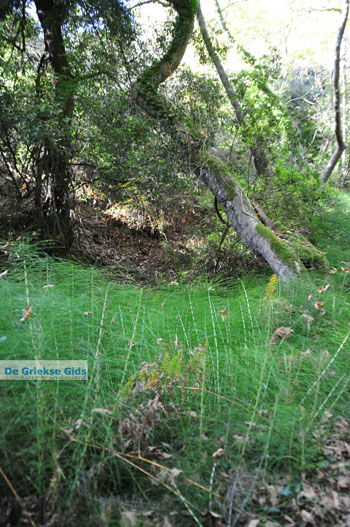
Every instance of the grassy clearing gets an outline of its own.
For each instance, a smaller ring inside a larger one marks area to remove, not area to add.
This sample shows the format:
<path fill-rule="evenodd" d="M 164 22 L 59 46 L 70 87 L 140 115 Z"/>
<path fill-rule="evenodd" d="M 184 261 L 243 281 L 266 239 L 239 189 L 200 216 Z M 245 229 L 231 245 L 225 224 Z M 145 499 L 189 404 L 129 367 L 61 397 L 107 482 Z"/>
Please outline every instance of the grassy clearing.
<path fill-rule="evenodd" d="M 210 283 L 188 286 L 176 284 L 150 289 L 117 284 L 96 269 L 37 255 L 33 249 L 25 245 L 8 247 L 10 254 L 6 264 L 9 273 L 0 280 L 0 338 L 0 359 L 87 359 L 89 366 L 89 382 L 2 381 L 1 427 L 0 432 L 1 468 L 20 496 L 39 495 L 60 515 L 62 525 L 127 525 L 120 515 L 123 510 L 157 508 L 160 515 L 171 512 L 174 525 L 211 525 L 212 518 L 201 513 L 217 512 L 228 525 L 239 525 L 240 514 L 259 480 L 259 469 L 290 475 L 290 481 L 298 482 L 302 471 L 323 462 L 320 445 L 314 435 L 325 412 L 349 418 L 349 389 L 350 273 L 340 269 L 350 267 L 349 219 L 350 199 L 344 195 L 337 216 L 332 212 L 325 218 L 321 242 L 336 273 L 311 273 L 297 283 L 281 289 L 267 274 L 227 283 Z M 234 478 L 239 472 L 256 474 L 246 481 L 243 496 L 234 499 L 232 489 Z M 289 337 L 270 342 L 274 332 L 279 326 L 294 329 Z M 0 478 L 0 488 L 3 496 L 12 493 L 4 478 Z M 22 311 L 32 305 L 32 317 L 20 323 Z M 152 525 L 145 517 L 139 525 Z M 321 307 L 315 307 L 316 302 L 325 302 Z"/>

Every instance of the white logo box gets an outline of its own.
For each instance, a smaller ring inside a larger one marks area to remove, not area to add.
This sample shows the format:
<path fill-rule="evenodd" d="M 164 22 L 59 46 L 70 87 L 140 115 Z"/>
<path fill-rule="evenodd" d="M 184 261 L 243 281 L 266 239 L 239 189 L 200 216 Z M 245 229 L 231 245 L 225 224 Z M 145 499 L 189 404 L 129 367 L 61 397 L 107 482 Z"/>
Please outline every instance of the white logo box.
<path fill-rule="evenodd" d="M 88 366 L 86 360 L 0 360 L 0 380 L 88 380 Z"/>

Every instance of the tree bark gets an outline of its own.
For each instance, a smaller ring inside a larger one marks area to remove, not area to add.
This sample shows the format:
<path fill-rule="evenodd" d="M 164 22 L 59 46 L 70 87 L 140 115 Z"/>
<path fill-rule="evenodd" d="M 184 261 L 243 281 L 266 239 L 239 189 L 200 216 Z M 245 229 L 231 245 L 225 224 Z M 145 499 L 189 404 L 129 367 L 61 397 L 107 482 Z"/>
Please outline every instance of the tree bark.
<path fill-rule="evenodd" d="M 349 4 L 350 0 L 345 0 L 345 3 L 342 15 L 341 23 L 339 27 L 336 40 L 333 78 L 334 100 L 335 122 L 335 134 L 337 145 L 335 150 L 324 169 L 321 178 L 321 183 L 326 183 L 329 179 L 333 172 L 346 147 L 343 136 L 342 126 L 341 109 L 340 77 L 340 60 L 341 62 L 340 54 L 342 41 L 348 19 L 349 9 Z"/>
<path fill-rule="evenodd" d="M 198 177 L 214 195 L 225 210 L 231 225 L 240 236 L 245 245 L 264 258 L 274 272 L 278 274 L 282 280 L 286 280 L 296 277 L 303 268 L 301 250 L 295 251 L 295 247 L 280 238 L 270 229 L 261 223 L 255 214 L 254 209 L 238 182 L 233 176 L 225 163 L 209 152 L 203 149 L 200 132 L 190 131 L 183 121 L 158 92 L 159 87 L 177 68 L 180 63 L 192 33 L 198 3 L 194 0 L 170 0 L 170 4 L 174 7 L 178 15 L 175 23 L 172 40 L 168 49 L 160 60 L 155 62 L 145 70 L 131 88 L 131 92 L 134 99 L 148 114 L 166 123 L 169 127 L 173 136 L 186 156 L 190 156 L 192 168 Z M 315 248 L 315 262 L 318 256 Z"/>
<path fill-rule="evenodd" d="M 213 46 L 207 29 L 205 20 L 201 9 L 200 2 L 198 2 L 197 14 L 197 18 L 201 34 L 209 56 L 216 69 L 233 110 L 239 127 L 243 122 L 247 113 L 243 108 L 234 90 L 220 59 Z M 257 175 L 261 175 L 267 177 L 271 177 L 272 173 L 270 169 L 268 159 L 258 140 L 254 139 L 253 144 L 249 148 Z"/>
<path fill-rule="evenodd" d="M 35 0 L 36 10 L 44 33 L 45 49 L 54 72 L 55 78 L 55 102 L 58 108 L 57 129 L 57 137 L 48 137 L 44 138 L 45 151 L 44 158 L 40 160 L 39 174 L 43 171 L 43 176 L 48 177 L 48 192 L 43 207 L 43 215 L 47 235 L 51 236 L 63 246 L 64 250 L 70 249 L 73 239 L 70 212 L 71 207 L 69 198 L 71 179 L 71 174 L 69 162 L 71 154 L 71 147 L 70 132 L 74 106 L 74 80 L 67 57 L 61 28 L 67 14 L 67 7 L 65 3 L 58 0 Z"/>

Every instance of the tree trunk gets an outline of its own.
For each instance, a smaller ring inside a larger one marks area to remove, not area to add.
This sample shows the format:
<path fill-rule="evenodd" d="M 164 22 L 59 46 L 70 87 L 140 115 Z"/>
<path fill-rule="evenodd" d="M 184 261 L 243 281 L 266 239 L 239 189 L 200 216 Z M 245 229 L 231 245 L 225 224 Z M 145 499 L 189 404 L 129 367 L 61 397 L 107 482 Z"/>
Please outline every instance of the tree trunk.
<path fill-rule="evenodd" d="M 333 77 L 334 101 L 335 121 L 335 133 L 337 144 L 336 148 L 323 171 L 321 178 L 321 183 L 326 183 L 332 174 L 334 169 L 342 155 L 346 147 L 344 141 L 342 129 L 341 108 L 340 77 L 340 54 L 342 41 L 348 19 L 349 9 L 349 4 L 350 0 L 345 0 L 345 4 L 342 16 L 340 27 L 339 26 L 336 42 L 335 53 L 335 57 Z"/>
<path fill-rule="evenodd" d="M 159 86 L 174 72 L 180 63 L 192 33 L 198 3 L 194 0 L 170 0 L 178 15 L 174 27 L 173 38 L 168 49 L 162 58 L 146 69 L 132 86 L 131 91 L 134 100 L 153 117 L 166 123 L 169 127 L 173 136 L 186 156 L 189 154 L 193 170 L 198 177 L 215 196 L 226 212 L 232 226 L 240 236 L 245 245 L 264 258 L 274 272 L 285 280 L 293 278 L 299 274 L 303 267 L 301 261 L 303 249 L 295 251 L 296 244 L 291 245 L 277 236 L 274 232 L 259 221 L 249 200 L 238 182 L 234 178 L 227 166 L 215 156 L 203 149 L 200 132 L 191 133 L 158 91 Z M 322 258 L 315 249 L 315 261 Z"/>
<path fill-rule="evenodd" d="M 69 194 L 71 181 L 71 174 L 69 162 L 71 153 L 70 129 L 74 106 L 73 94 L 74 90 L 74 81 L 66 54 L 61 27 L 66 17 L 65 4 L 52 0 L 35 0 L 36 9 L 44 33 L 45 49 L 55 75 L 55 100 L 58 111 L 56 130 L 57 136 L 44 138 L 45 151 L 44 158 L 39 161 L 41 166 L 37 173 L 41 174 L 42 166 L 44 170 L 43 176 L 48 178 L 48 191 L 43 204 L 42 216 L 44 220 L 47 235 L 54 237 L 66 251 L 71 245 L 73 240 L 71 223 Z"/>
<path fill-rule="evenodd" d="M 197 14 L 197 18 L 202 37 L 209 56 L 216 69 L 233 110 L 239 127 L 243 122 L 247 113 L 242 107 L 241 103 L 236 94 L 218 55 L 213 46 L 208 32 L 203 14 L 201 9 L 200 2 L 198 2 Z M 258 140 L 254 139 L 253 144 L 249 148 L 257 175 L 261 175 L 267 177 L 271 177 L 272 173 L 269 166 L 269 162 L 265 152 L 261 146 Z"/>

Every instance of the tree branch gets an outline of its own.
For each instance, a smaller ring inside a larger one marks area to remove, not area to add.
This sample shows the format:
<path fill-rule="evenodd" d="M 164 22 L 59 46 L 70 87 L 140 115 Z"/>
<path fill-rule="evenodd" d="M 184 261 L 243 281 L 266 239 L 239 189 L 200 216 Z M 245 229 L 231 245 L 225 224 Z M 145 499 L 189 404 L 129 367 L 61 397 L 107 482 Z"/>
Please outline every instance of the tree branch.
<path fill-rule="evenodd" d="M 321 182 L 326 183 L 332 174 L 334 169 L 346 147 L 343 136 L 341 114 L 341 97 L 339 80 L 340 76 L 340 64 L 341 60 L 340 55 L 342 41 L 348 19 L 349 9 L 349 4 L 350 0 L 345 0 L 345 4 L 340 25 L 338 31 L 335 49 L 335 57 L 333 78 L 334 96 L 335 126 L 335 133 L 337 144 L 336 149 L 327 164 L 321 176 Z"/>

